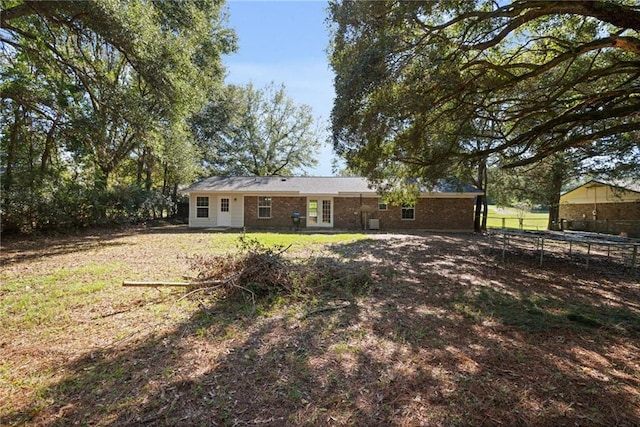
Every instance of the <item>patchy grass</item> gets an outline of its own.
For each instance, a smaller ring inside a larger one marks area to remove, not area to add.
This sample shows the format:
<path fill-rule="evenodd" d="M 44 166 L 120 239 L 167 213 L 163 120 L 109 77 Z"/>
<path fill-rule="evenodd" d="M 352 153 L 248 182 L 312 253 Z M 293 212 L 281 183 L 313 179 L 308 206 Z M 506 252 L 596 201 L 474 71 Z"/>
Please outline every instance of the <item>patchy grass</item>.
<path fill-rule="evenodd" d="M 499 208 L 494 205 L 489 205 L 488 209 L 487 228 L 502 228 L 504 219 L 504 228 L 520 229 L 519 216 L 517 209 L 513 208 Z M 529 212 L 524 212 L 523 219 L 522 229 L 529 230 L 543 230 L 547 229 L 549 214 L 547 213 Z"/>
<path fill-rule="evenodd" d="M 109 284 L 102 278 L 107 277 L 122 268 L 122 263 L 114 263 L 100 264 L 95 261 L 81 266 L 73 266 L 69 267 L 62 265 L 42 275 L 27 275 L 10 278 L 4 273 L 0 278 L 4 284 L 4 294 L 0 310 L 0 326 L 3 330 L 20 328 L 22 331 L 34 328 L 43 328 L 52 323 L 66 323 L 74 321 L 69 316 L 69 311 L 75 306 L 98 302 L 101 298 L 101 291 Z"/>
<path fill-rule="evenodd" d="M 174 226 L 33 240 L 2 239 L 0 299 L 0 425 L 369 425 L 636 425 L 640 424 L 640 285 L 637 275 L 617 265 L 594 261 L 588 270 L 552 247 L 542 269 L 534 252 L 525 248 L 511 251 L 505 264 L 499 251 L 491 252 L 485 236 L 424 234 L 403 235 L 250 233 L 265 245 L 293 245 L 284 253 L 293 262 L 315 263 L 331 277 L 343 269 L 368 275 L 368 286 L 328 280 L 319 292 L 271 296 L 256 300 L 199 294 L 184 299 L 184 291 L 172 289 L 122 288 L 122 280 L 182 280 L 192 256 L 218 254 L 237 249 L 237 234 L 194 231 Z"/>

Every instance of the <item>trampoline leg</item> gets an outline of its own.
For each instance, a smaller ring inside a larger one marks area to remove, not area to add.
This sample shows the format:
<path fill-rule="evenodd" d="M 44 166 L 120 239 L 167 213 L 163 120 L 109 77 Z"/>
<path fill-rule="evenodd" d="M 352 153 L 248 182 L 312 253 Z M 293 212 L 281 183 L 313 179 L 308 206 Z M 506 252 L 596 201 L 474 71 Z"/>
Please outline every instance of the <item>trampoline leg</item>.
<path fill-rule="evenodd" d="M 507 242 L 507 238 L 506 234 L 503 234 L 503 242 L 502 259 L 503 263 L 505 260 L 505 255 Z"/>

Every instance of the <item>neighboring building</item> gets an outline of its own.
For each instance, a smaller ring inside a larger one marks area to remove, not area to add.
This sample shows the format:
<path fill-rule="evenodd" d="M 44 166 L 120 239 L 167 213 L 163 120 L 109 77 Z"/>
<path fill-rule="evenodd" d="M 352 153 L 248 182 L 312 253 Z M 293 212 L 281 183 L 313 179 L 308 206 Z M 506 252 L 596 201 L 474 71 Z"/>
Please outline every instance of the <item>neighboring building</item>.
<path fill-rule="evenodd" d="M 624 233 L 637 236 L 640 229 L 640 184 L 616 185 L 595 180 L 592 180 L 561 195 L 559 216 L 562 221 L 567 223 L 569 229 L 604 232 L 614 234 Z"/>
<path fill-rule="evenodd" d="M 469 186 L 460 188 L 444 181 L 432 189 L 424 189 L 414 206 L 385 206 L 375 189 L 371 188 L 367 180 L 359 177 L 211 177 L 195 183 L 182 192 L 189 194 L 189 227 L 225 227 L 259 229 L 292 229 L 295 214 L 300 215 L 300 228 L 337 229 L 411 229 L 453 231 L 473 231 L 474 199 L 483 192 Z"/>

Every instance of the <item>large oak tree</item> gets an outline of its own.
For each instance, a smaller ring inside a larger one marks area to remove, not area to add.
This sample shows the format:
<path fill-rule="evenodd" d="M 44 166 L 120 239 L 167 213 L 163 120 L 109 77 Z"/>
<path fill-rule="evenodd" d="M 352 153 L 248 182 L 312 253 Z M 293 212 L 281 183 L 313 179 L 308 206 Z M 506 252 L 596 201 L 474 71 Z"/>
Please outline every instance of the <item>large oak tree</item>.
<path fill-rule="evenodd" d="M 0 16 L 0 42 L 18 51 L 27 52 L 30 56 L 51 59 L 71 68 L 77 66 L 75 58 L 59 48 L 60 33 L 74 35 L 80 39 L 84 37 L 96 37 L 122 54 L 127 62 L 158 96 L 158 100 L 166 102 L 166 107 L 177 104 L 181 106 L 191 104 L 193 99 L 204 101 L 213 85 L 218 85 L 224 73 L 221 61 L 221 54 L 228 53 L 235 48 L 235 35 L 225 27 L 221 13 L 224 2 L 219 0 L 155 1 L 151 0 L 121 1 L 96 0 L 57 1 L 3 0 Z"/>
<path fill-rule="evenodd" d="M 489 158 L 503 166 L 514 167 L 535 163 L 555 154 L 577 149 L 594 159 L 604 159 L 600 165 L 635 164 L 640 157 L 640 7 L 636 2 L 572 1 L 517 1 L 506 3 L 487 1 L 382 1 L 370 2 L 333 1 L 330 7 L 333 32 L 330 60 L 335 73 L 336 99 L 332 113 L 334 148 L 346 158 L 349 167 L 378 179 L 393 174 L 439 178 L 461 165 L 484 164 Z"/>
<path fill-rule="evenodd" d="M 318 130 L 310 106 L 296 104 L 286 93 L 284 85 L 278 87 L 272 83 L 261 89 L 256 88 L 252 85 L 242 86 L 231 85 L 225 88 L 223 95 L 209 102 L 202 111 L 191 120 L 197 143 L 203 153 L 202 157 L 207 173 L 222 175 L 252 175 L 263 176 L 300 174 L 317 163 L 316 157 L 320 143 Z"/>
<path fill-rule="evenodd" d="M 221 55 L 235 49 L 235 36 L 225 25 L 222 0 L 189 0 L 169 2 L 147 0 L 119 1 L 102 0 L 58 1 L 2 0 L 0 19 L 0 113 L 0 165 L 4 167 L 2 200 L 3 226 L 54 226 L 62 221 L 83 224 L 103 220 L 108 210 L 121 210 L 121 200 L 113 202 L 109 200 L 123 186 L 148 192 L 161 191 L 164 198 L 172 191 L 175 199 L 177 186 L 194 178 L 196 160 L 186 120 L 221 89 L 224 76 Z"/>

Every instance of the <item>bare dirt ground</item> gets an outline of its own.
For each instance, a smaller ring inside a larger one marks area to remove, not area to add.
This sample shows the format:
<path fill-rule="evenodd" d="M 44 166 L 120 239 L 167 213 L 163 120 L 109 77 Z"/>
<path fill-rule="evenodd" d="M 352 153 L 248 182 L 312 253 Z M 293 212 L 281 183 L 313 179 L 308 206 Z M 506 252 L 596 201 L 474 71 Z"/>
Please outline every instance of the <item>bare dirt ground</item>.
<path fill-rule="evenodd" d="M 185 272 L 185 256 L 215 250 L 221 234 L 191 231 L 175 226 L 162 228 L 88 233 L 65 238 L 3 239 L 1 257 L 0 309 L 3 317 L 0 338 L 0 425 L 214 425 L 309 426 L 323 425 L 448 426 L 453 425 L 640 426 L 640 281 L 637 273 L 615 259 L 593 258 L 588 270 L 578 250 L 569 255 L 562 247 L 548 247 L 542 268 L 536 252 L 525 243 L 511 246 L 503 263 L 501 249 L 490 250 L 488 236 L 459 234 L 371 234 L 367 239 L 291 251 L 287 256 L 339 259 L 349 270 L 360 269 L 371 275 L 371 283 L 359 289 L 252 302 L 220 300 L 203 295 L 183 299 L 184 290 L 121 288 L 122 279 L 180 280 Z M 30 304 L 41 308 L 30 314 Z"/>

